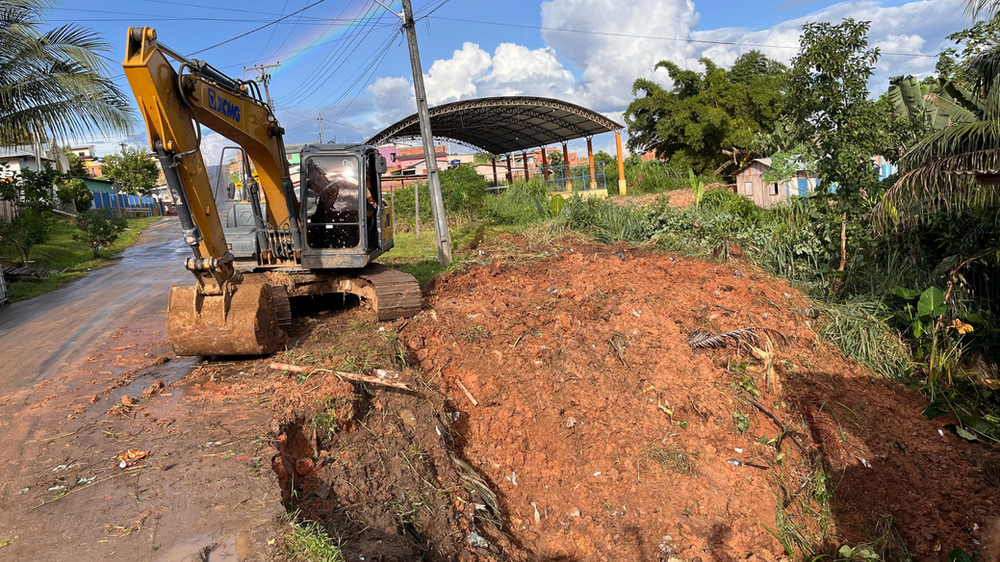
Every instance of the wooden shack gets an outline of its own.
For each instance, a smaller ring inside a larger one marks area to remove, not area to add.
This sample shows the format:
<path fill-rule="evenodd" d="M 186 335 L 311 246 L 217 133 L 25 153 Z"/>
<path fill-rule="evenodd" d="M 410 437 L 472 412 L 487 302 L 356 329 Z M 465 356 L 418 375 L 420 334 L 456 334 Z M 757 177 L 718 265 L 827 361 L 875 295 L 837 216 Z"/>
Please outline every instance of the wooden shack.
<path fill-rule="evenodd" d="M 796 177 L 780 183 L 766 183 L 762 175 L 771 167 L 771 158 L 760 158 L 752 161 L 746 166 L 739 170 L 736 175 L 736 192 L 754 201 L 757 205 L 766 208 L 780 201 L 786 201 L 794 196 L 802 196 L 816 190 L 818 182 L 814 172 L 802 169 L 798 170 Z"/>

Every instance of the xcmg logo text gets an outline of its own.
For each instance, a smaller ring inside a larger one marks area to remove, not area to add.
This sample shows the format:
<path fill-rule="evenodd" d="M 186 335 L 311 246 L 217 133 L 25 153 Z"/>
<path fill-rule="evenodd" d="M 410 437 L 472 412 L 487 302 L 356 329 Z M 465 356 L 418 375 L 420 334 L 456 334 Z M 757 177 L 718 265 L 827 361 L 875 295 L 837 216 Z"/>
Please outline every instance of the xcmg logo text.
<path fill-rule="evenodd" d="M 236 122 L 240 122 L 240 109 L 238 105 L 233 104 L 223 97 L 218 95 L 214 89 L 208 87 L 208 94 L 209 108 Z"/>

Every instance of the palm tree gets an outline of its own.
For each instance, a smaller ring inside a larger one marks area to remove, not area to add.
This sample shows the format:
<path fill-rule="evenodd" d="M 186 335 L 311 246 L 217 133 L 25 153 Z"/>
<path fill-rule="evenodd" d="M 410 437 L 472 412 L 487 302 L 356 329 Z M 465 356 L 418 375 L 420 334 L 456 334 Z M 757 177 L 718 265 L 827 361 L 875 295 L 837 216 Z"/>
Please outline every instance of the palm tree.
<path fill-rule="evenodd" d="M 887 192 L 874 209 L 875 220 L 881 227 L 900 226 L 923 220 L 941 211 L 957 211 L 981 209 L 995 209 L 1000 203 L 1000 45 L 996 45 L 970 56 L 962 62 L 960 71 L 965 82 L 971 87 L 969 92 L 953 91 L 957 95 L 951 100 L 968 110 L 969 119 L 951 123 L 925 138 L 909 149 L 899 162 L 901 177 Z M 975 14 L 1000 8 L 1000 0 L 969 0 L 969 11 Z"/>
<path fill-rule="evenodd" d="M 67 139 L 97 133 L 131 133 L 133 121 L 132 111 L 126 97 L 108 76 L 108 60 L 103 54 L 110 46 L 96 32 L 75 24 L 68 24 L 43 32 L 39 29 L 42 25 L 41 14 L 53 5 L 53 0 L 0 0 L 0 146 L 24 144 L 51 137 Z"/>

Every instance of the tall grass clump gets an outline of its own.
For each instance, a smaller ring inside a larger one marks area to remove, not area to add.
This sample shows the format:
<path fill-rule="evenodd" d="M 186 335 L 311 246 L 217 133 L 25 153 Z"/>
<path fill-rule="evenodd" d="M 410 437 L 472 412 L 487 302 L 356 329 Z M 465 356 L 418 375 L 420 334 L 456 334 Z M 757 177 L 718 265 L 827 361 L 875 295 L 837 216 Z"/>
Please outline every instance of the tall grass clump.
<path fill-rule="evenodd" d="M 676 170 L 668 163 L 658 160 L 643 161 L 633 162 L 626 159 L 625 170 L 625 177 L 628 187 L 629 194 L 641 195 L 657 193 L 679 189 L 687 188 L 689 184 L 686 172 L 680 172 Z M 617 193 L 617 182 L 610 181 L 617 177 L 617 169 L 607 172 L 609 190 Z"/>
<path fill-rule="evenodd" d="M 844 354 L 853 358 L 876 373 L 894 380 L 899 380 L 904 376 L 911 358 L 909 350 L 897 330 L 893 329 L 886 321 L 886 312 L 880 301 L 854 299 L 850 301 L 841 303 L 817 302 L 816 306 L 821 311 L 821 317 L 818 327 L 818 332 L 821 337 L 839 347 Z"/>
<path fill-rule="evenodd" d="M 549 217 L 549 209 L 548 192 L 544 183 L 533 177 L 529 182 L 516 182 L 509 188 L 501 193 L 487 196 L 483 202 L 482 212 L 488 218 L 499 224 L 506 225 L 525 225 L 540 221 Z"/>

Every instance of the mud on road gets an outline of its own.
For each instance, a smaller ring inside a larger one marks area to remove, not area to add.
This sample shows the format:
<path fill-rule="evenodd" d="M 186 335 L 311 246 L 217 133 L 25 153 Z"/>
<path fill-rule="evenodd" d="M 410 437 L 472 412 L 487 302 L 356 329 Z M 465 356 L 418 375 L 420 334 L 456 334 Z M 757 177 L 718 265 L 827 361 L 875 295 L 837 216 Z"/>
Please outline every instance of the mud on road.
<path fill-rule="evenodd" d="M 925 421 L 921 396 L 875 377 L 817 338 L 799 292 L 741 262 L 719 263 L 566 240 L 529 247 L 522 238 L 507 238 L 477 248 L 479 262 L 432 283 L 424 311 L 412 319 L 377 324 L 363 309 L 333 300 L 298 302 L 289 350 L 273 358 L 219 361 L 178 359 L 167 350 L 159 315 L 143 315 L 113 328 L 79 359 L 0 397 L 4 452 L 0 478 L 0 559 L 289 560 L 287 514 L 319 521 L 338 539 L 347 560 L 774 560 L 808 558 L 846 545 L 875 544 L 885 559 L 939 560 L 955 546 L 996 557 L 996 490 L 978 466 L 996 455 L 939 430 L 947 420 Z M 686 338 L 699 329 L 715 333 L 749 326 L 769 327 L 787 338 L 759 348 L 691 349 Z M 386 377 L 413 390 L 345 381 L 337 371 Z M 150 454 L 124 471 L 115 457 L 131 447 Z M 272 368 L 274 362 L 306 366 L 304 374 Z"/>

